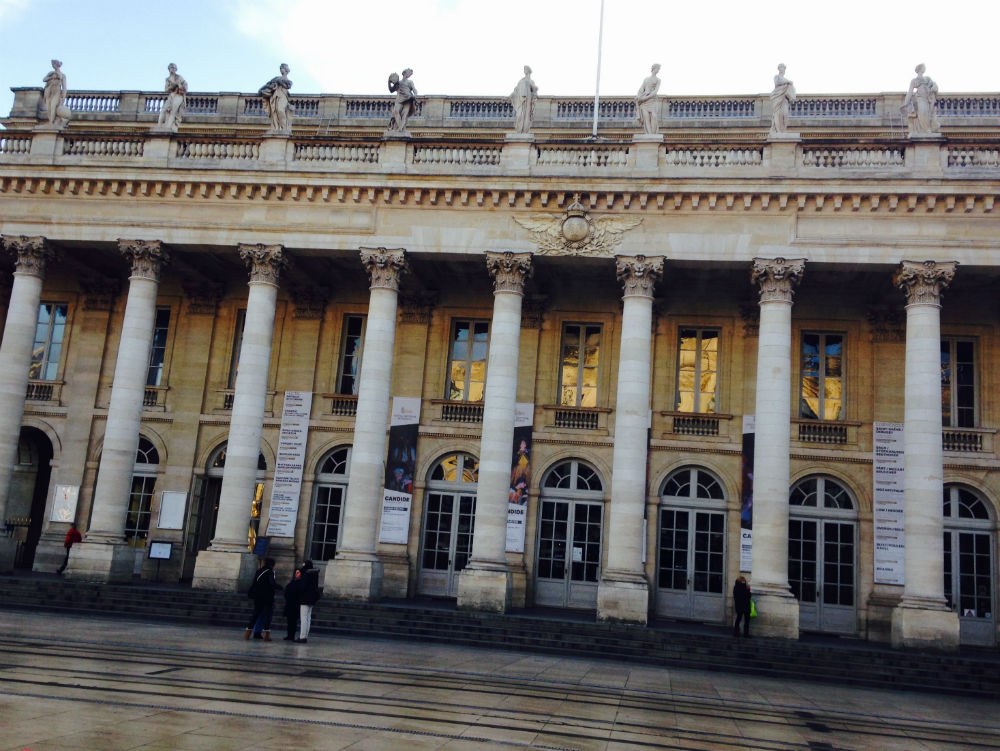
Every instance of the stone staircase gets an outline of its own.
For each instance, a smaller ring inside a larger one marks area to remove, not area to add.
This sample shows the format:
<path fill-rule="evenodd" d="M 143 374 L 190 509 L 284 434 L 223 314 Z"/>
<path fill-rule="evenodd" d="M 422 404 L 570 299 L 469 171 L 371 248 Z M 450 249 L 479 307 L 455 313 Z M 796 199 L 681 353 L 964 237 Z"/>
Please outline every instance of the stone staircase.
<path fill-rule="evenodd" d="M 570 615 L 529 612 L 502 615 L 461 612 L 445 604 L 412 602 L 365 604 L 343 602 L 324 597 L 313 612 L 313 633 L 401 639 L 524 650 L 559 655 L 601 656 L 612 659 L 683 668 L 736 672 L 749 676 L 811 680 L 895 690 L 927 691 L 1000 698 L 1000 651 L 967 649 L 953 655 L 894 650 L 882 645 L 846 639 L 807 637 L 795 642 L 765 638 L 735 639 L 724 628 L 670 622 L 647 628 L 598 623 Z M 251 607 L 244 594 L 207 592 L 178 586 L 84 584 L 55 577 L 36 576 L 0 576 L 0 609 L 20 609 L 65 614 L 228 626 L 241 631 Z M 285 630 L 278 596 L 275 633 Z"/>

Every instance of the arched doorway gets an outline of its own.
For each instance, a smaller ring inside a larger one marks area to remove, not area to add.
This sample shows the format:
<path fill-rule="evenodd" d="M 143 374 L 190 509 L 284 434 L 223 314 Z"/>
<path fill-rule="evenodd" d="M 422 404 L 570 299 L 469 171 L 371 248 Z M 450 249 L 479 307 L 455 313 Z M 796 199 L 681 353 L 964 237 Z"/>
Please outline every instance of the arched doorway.
<path fill-rule="evenodd" d="M 17 542 L 14 563 L 15 568 L 32 569 L 38 542 L 41 535 L 51 473 L 52 445 L 45 433 L 35 427 L 23 427 L 20 432 L 16 461 L 12 470 L 5 522 Z"/>
<path fill-rule="evenodd" d="M 995 528 L 988 503 L 971 489 L 950 483 L 944 486 L 943 512 L 944 530 L 944 592 L 948 605 L 958 613 L 960 625 L 960 640 L 962 644 L 993 646 L 996 641 L 996 623 L 994 615 L 996 609 L 995 570 Z"/>
<path fill-rule="evenodd" d="M 857 632 L 856 592 L 857 548 L 857 508 L 847 489 L 836 480 L 822 475 L 802 479 L 791 488 L 789 499 L 789 544 L 788 573 L 791 590 L 799 602 L 799 630 L 852 634 Z"/>
<path fill-rule="evenodd" d="M 726 499 L 722 484 L 705 469 L 688 465 L 668 475 L 662 489 L 659 514 L 657 592 L 656 611 L 658 615 L 708 622 L 720 622 L 726 619 L 725 565 L 726 561 Z"/>
<path fill-rule="evenodd" d="M 535 605 L 596 610 L 602 555 L 603 511 L 603 484 L 597 470 L 580 460 L 569 460 L 556 465 L 543 476 L 538 513 L 538 538 L 535 571 Z"/>
<path fill-rule="evenodd" d="M 444 457 L 430 472 L 425 493 L 422 539 L 418 580 L 418 593 L 423 595 L 449 597 L 457 597 L 458 575 L 468 562 L 472 553 L 478 472 L 478 460 L 470 454 L 455 453 Z"/>
<path fill-rule="evenodd" d="M 186 535 L 184 567 L 182 580 L 190 580 L 193 575 L 197 553 L 208 548 L 215 535 L 219 501 L 221 493 L 226 457 L 226 443 L 222 443 L 210 455 L 204 475 L 196 478 L 192 495 L 195 500 L 190 506 Z M 259 526 L 267 464 L 264 455 L 260 453 L 258 459 L 257 478 L 251 503 L 248 531 L 248 546 L 252 549 Z"/>
<path fill-rule="evenodd" d="M 351 446 L 334 448 L 318 464 L 309 526 L 308 557 L 314 561 L 327 561 L 334 558 L 340 543 L 344 506 L 349 480 L 349 473 L 351 454 Z"/>

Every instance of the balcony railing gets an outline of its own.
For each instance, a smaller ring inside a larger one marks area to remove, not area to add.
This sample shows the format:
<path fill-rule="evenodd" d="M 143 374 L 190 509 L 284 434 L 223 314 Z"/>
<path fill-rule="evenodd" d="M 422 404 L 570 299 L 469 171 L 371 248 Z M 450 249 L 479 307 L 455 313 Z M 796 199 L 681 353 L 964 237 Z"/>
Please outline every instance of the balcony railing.
<path fill-rule="evenodd" d="M 841 445 L 849 443 L 848 425 L 842 422 L 802 420 L 797 422 L 798 432 L 798 441 L 805 443 L 814 443 L 830 445 Z"/>
<path fill-rule="evenodd" d="M 336 394 L 334 395 L 328 395 L 331 401 L 330 410 L 330 414 L 337 417 L 355 417 L 357 412 L 357 395 L 348 395 Z"/>
<path fill-rule="evenodd" d="M 441 407 L 440 421 L 467 424 L 482 424 L 484 404 L 480 402 L 464 402 L 444 400 L 437 400 L 433 402 Z"/>
<path fill-rule="evenodd" d="M 26 401 L 58 403 L 60 399 L 62 382 L 54 381 L 45 381 L 31 380 L 28 384 L 26 392 Z"/>
<path fill-rule="evenodd" d="M 995 431 L 986 429 L 960 428 L 945 428 L 942 433 L 942 446 L 944 451 L 962 453 L 987 453 L 992 451 L 992 437 Z"/>

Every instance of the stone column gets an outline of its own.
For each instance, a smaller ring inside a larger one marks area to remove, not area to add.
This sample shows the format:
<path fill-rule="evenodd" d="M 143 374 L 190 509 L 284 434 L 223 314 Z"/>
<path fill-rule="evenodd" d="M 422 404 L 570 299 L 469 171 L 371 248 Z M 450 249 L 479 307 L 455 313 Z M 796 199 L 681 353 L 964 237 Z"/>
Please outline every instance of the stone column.
<path fill-rule="evenodd" d="M 227 443 L 225 469 L 220 495 L 215 535 L 208 549 L 197 554 L 192 587 L 222 591 L 235 591 L 248 581 L 256 568 L 254 555 L 247 549 L 250 513 L 257 475 L 269 375 L 277 296 L 280 273 L 287 264 L 287 258 L 282 245 L 240 244 L 237 252 L 250 270 L 248 299 Z"/>
<path fill-rule="evenodd" d="M 481 442 L 472 556 L 468 566 L 460 573 L 457 602 L 459 609 L 506 612 L 511 604 L 511 574 L 506 559 L 506 526 L 512 457 L 522 301 L 525 283 L 531 272 L 531 253 L 486 252 L 487 267 L 494 280 L 494 309 L 491 325 Z"/>
<path fill-rule="evenodd" d="M 384 469 L 387 447 L 387 431 L 391 393 L 391 381 L 396 325 L 399 279 L 406 266 L 404 249 L 361 248 L 361 259 L 371 279 L 370 299 L 359 385 L 349 484 L 345 501 L 341 549 L 328 569 L 327 579 L 337 596 L 359 601 L 370 601 L 381 597 L 382 565 L 375 553 L 384 485 Z"/>
<path fill-rule="evenodd" d="M 664 261 L 662 256 L 638 256 L 616 256 L 617 275 L 624 288 L 621 344 L 619 360 L 612 473 L 611 500 L 608 513 L 607 564 L 598 587 L 598 619 L 606 621 L 646 624 L 649 610 L 649 589 L 642 560 L 644 547 L 643 522 L 647 493 L 646 478 L 651 379 L 652 312 L 654 285 L 662 276 Z"/>
<path fill-rule="evenodd" d="M 2 236 L 3 248 L 16 256 L 14 276 L 0 350 L 0 535 L 6 534 L 2 526 L 5 516 L 13 465 L 16 460 L 21 424 L 23 419 L 31 359 L 46 264 L 53 254 L 44 237 Z M 0 540 L 0 572 L 12 570 L 16 546 L 14 539 L 4 536 Z"/>
<path fill-rule="evenodd" d="M 107 418 L 90 522 L 83 543 L 73 546 L 66 574 L 68 578 L 96 581 L 131 580 L 135 556 L 135 550 L 125 545 L 124 528 L 139 437 L 145 388 L 154 328 L 158 287 L 161 267 L 169 259 L 159 240 L 119 240 L 119 250 L 131 263 L 128 292 Z"/>
<path fill-rule="evenodd" d="M 957 614 L 948 608 L 943 593 L 943 520 L 942 504 L 943 478 L 940 337 L 940 304 L 942 291 L 954 278 L 957 262 L 922 262 L 902 261 L 892 281 L 906 294 L 905 389 L 904 424 L 904 486 L 905 582 L 902 599 L 892 615 L 892 645 L 957 651 L 959 640 L 959 622 Z"/>
<path fill-rule="evenodd" d="M 762 635 L 798 639 L 798 602 L 791 593 L 788 581 L 788 507 L 790 482 L 791 356 L 791 319 L 793 292 L 804 273 L 805 259 L 770 259 L 754 258 L 752 264 L 752 283 L 760 289 L 760 304 L 755 409 L 752 587 L 759 615 L 754 629 Z"/>

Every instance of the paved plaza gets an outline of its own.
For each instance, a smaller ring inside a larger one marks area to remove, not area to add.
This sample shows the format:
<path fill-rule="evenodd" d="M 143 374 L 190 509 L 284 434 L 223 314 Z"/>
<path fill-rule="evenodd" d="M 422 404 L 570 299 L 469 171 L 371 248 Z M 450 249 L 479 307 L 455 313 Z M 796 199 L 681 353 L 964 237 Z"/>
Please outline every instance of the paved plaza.
<path fill-rule="evenodd" d="M 756 678 L 750 675 L 661 668 L 610 661 L 527 653 L 488 647 L 473 648 L 317 635 L 303 646 L 278 640 L 268 643 L 243 640 L 241 629 L 1 611 L 0 751 L 50 751 L 70 749 L 241 751 L 287 749 L 701 749 L 977 749 L 1000 748 L 1000 707 L 997 702 L 929 693 L 894 692 Z"/>

